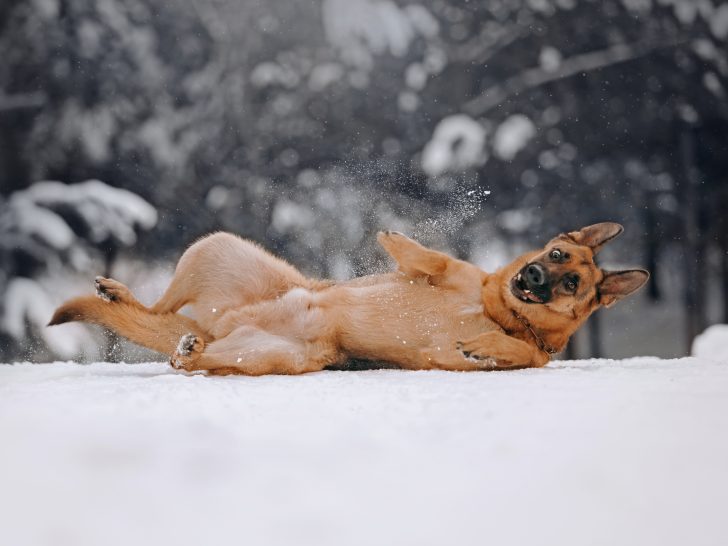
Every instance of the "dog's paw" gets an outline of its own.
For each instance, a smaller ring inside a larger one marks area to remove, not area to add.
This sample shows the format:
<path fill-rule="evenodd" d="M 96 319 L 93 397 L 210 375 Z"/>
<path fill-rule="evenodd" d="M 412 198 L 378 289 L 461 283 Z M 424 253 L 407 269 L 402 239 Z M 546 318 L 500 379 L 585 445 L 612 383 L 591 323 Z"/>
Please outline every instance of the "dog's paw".
<path fill-rule="evenodd" d="M 176 369 L 184 369 L 189 370 L 190 366 L 204 349 L 204 341 L 193 333 L 189 333 L 182 336 L 179 341 L 177 347 L 170 360 L 171 366 Z"/>
<path fill-rule="evenodd" d="M 471 362 L 477 363 L 478 367 L 485 369 L 493 369 L 498 367 L 497 360 L 493 357 L 484 353 L 478 348 L 464 342 L 458 341 L 456 344 L 456 350 L 459 351 L 463 358 Z"/>
<path fill-rule="evenodd" d="M 403 249 L 409 240 L 406 236 L 399 232 L 387 230 L 378 232 L 377 239 L 379 243 L 390 255 L 395 256 L 400 255 Z"/>
<path fill-rule="evenodd" d="M 378 237 L 381 241 L 383 239 L 394 238 L 407 238 L 405 235 L 400 232 L 396 231 L 388 230 L 384 230 L 386 231 L 381 231 L 378 233 Z"/>
<path fill-rule="evenodd" d="M 95 290 L 97 296 L 107 302 L 114 302 L 134 299 L 130 291 L 124 284 L 123 284 L 113 279 L 96 276 L 94 283 Z"/>
<path fill-rule="evenodd" d="M 182 356 L 188 356 L 194 352 L 196 348 L 200 348 L 202 342 L 195 334 L 189 333 L 182 336 L 179 341 L 176 352 Z"/>

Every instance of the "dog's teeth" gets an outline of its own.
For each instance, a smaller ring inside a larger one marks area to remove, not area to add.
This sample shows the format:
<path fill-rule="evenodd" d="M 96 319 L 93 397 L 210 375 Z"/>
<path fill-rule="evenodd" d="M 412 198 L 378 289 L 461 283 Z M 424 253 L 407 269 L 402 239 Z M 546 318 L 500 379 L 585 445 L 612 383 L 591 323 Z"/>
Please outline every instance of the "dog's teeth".
<path fill-rule="evenodd" d="M 522 274 L 519 273 L 517 276 L 517 280 L 519 281 L 522 280 Z"/>
<path fill-rule="evenodd" d="M 526 289 L 523 291 L 527 294 L 530 294 L 531 293 L 530 290 Z"/>

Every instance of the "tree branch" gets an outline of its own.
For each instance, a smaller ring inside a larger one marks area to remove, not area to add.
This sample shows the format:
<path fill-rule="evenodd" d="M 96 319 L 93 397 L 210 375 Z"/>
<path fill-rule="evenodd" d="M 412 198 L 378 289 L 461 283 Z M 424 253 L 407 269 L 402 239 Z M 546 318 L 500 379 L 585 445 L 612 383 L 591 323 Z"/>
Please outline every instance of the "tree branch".
<path fill-rule="evenodd" d="M 20 94 L 7 95 L 1 92 L 0 93 L 0 112 L 13 110 L 42 107 L 46 101 L 46 95 L 41 92 L 35 92 Z"/>
<path fill-rule="evenodd" d="M 527 69 L 519 74 L 489 88 L 477 97 L 464 104 L 463 111 L 473 116 L 483 115 L 509 98 L 528 90 L 550 82 L 566 78 L 582 72 L 594 71 L 605 67 L 629 61 L 646 56 L 656 50 L 668 47 L 674 47 L 685 42 L 672 42 L 667 44 L 656 45 L 647 43 L 619 44 L 603 50 L 576 55 L 562 61 L 558 68 L 552 71 L 548 71 L 540 67 Z"/>

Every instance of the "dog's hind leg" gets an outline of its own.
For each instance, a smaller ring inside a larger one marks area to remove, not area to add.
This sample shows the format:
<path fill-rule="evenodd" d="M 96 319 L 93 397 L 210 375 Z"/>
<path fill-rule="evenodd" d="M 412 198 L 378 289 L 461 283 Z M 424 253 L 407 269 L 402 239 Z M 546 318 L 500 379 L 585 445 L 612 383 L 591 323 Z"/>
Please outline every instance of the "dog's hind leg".
<path fill-rule="evenodd" d="M 50 326 L 76 321 L 80 321 L 102 325 L 138 344 L 163 353 L 168 354 L 173 350 L 182 334 L 192 332 L 201 339 L 211 340 L 209 333 L 191 318 L 176 313 L 155 314 L 150 312 L 136 300 L 128 301 L 126 297 L 115 299 L 101 298 L 94 296 L 82 296 L 64 302 L 55 312 L 49 323 Z"/>
<path fill-rule="evenodd" d="M 97 276 L 94 282 L 94 288 L 98 297 L 108 302 L 124 303 L 138 308 L 147 309 L 142 303 L 138 301 L 127 286 L 120 282 L 114 279 Z"/>
<path fill-rule="evenodd" d="M 256 244 L 231 234 L 220 232 L 201 239 L 190 247 L 179 260 L 172 282 L 161 298 L 149 309 L 155 313 L 175 312 L 185 305 L 190 305 L 192 314 L 199 323 L 208 329 L 226 310 L 276 298 L 296 287 L 314 288 L 318 283 L 308 279 L 288 263 L 270 254 Z"/>
<path fill-rule="evenodd" d="M 247 375 L 284 374 L 300 374 L 324 369 L 328 365 L 339 362 L 340 357 L 334 346 L 323 344 L 309 343 L 299 340 L 271 334 L 252 326 L 246 326 L 237 329 L 226 337 L 206 345 L 193 334 L 183 335 L 171 360 L 172 367 L 189 371 L 198 371 L 203 370 L 214 375 L 242 374 Z"/>

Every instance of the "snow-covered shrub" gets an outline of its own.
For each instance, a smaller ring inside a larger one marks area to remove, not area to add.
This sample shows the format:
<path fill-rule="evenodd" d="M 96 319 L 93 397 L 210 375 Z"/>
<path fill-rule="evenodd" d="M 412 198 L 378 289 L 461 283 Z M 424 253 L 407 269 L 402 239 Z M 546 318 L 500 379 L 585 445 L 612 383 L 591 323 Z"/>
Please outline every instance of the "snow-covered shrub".
<path fill-rule="evenodd" d="M 55 305 L 66 295 L 55 288 L 57 280 L 73 272 L 88 271 L 95 262 L 105 257 L 107 266 L 116 248 L 134 245 L 137 240 L 136 229 L 151 229 L 158 222 L 156 209 L 139 196 L 126 190 L 115 188 L 97 180 L 70 185 L 54 181 L 41 181 L 10 195 L 6 201 L 0 202 L 0 261 L 3 265 L 0 282 L 0 336 L 4 341 L 0 346 L 0 358 L 29 353 L 31 348 L 42 347 L 52 355 L 67 358 L 80 354 L 88 335 L 82 328 L 68 328 L 61 332 L 44 328 Z"/>
<path fill-rule="evenodd" d="M 0 331 L 6 334 L 17 343 L 24 345 L 19 356 L 26 357 L 44 347 L 55 356 L 67 359 L 79 356 L 91 342 L 91 336 L 80 324 L 72 324 L 63 329 L 46 328 L 45 326 L 54 310 L 60 294 L 53 294 L 48 282 L 22 277 L 17 277 L 10 280 L 5 289 L 3 296 L 3 312 L 0 318 Z"/>
<path fill-rule="evenodd" d="M 719 361 L 728 364 L 728 325 L 724 324 L 717 324 L 709 327 L 694 339 L 691 352 L 692 356 L 702 358 Z"/>

